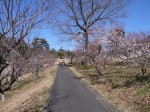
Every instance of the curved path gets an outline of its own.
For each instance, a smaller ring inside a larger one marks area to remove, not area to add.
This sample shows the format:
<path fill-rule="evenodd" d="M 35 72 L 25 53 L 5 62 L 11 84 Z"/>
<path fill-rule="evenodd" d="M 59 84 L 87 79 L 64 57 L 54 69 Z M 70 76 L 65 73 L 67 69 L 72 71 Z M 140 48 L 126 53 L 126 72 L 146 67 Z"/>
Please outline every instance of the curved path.
<path fill-rule="evenodd" d="M 47 112 L 112 112 L 109 110 L 102 104 L 98 101 L 95 94 L 80 81 L 80 79 L 76 78 L 76 76 L 67 68 L 69 67 L 62 66 L 60 63 L 59 65 L 54 83 L 53 88 L 52 86 L 51 97 L 47 100 L 47 104 L 45 110 Z"/>

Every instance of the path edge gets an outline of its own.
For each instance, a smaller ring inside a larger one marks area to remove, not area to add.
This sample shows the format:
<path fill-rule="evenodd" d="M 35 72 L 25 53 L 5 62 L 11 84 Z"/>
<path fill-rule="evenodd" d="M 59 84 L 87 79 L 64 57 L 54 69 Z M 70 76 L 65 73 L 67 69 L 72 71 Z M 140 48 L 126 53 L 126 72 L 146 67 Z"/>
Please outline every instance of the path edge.
<path fill-rule="evenodd" d="M 86 84 L 86 82 L 84 82 L 81 78 L 80 81 L 88 90 L 89 88 L 89 91 L 93 93 L 95 96 L 98 102 L 102 104 L 109 112 L 123 112 L 120 110 L 115 106 L 111 103 L 110 102 L 109 100 L 108 100 L 103 96 L 91 87 L 90 85 Z M 71 67 L 68 67 L 68 70 L 74 74 L 76 76 L 78 76 L 74 71 L 69 68 Z M 77 72 L 79 73 L 78 70 Z M 74 67 L 73 69 L 75 69 Z"/>
<path fill-rule="evenodd" d="M 51 97 L 51 93 L 54 87 L 54 83 L 55 85 L 57 75 L 59 64 L 56 66 L 58 66 L 56 71 L 54 80 L 52 85 L 51 88 L 49 88 L 48 96 L 44 105 L 44 107 L 43 112 L 50 112 L 46 109 L 48 109 L 47 106 L 48 108 L 49 99 L 51 99 L 52 95 Z"/>

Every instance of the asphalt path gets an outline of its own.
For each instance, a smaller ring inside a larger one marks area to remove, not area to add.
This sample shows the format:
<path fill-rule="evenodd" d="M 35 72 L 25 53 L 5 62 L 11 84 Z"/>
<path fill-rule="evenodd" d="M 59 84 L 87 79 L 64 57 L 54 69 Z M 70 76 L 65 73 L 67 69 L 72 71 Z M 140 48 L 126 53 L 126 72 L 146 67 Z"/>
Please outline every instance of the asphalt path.
<path fill-rule="evenodd" d="M 95 95 L 91 90 L 82 83 L 79 78 L 76 77 L 68 68 L 69 67 L 64 66 L 61 64 L 59 64 L 59 65 L 54 83 L 52 89 L 50 98 L 47 101 L 47 103 L 45 109 L 46 112 L 111 112 L 99 101 L 97 99 Z"/>

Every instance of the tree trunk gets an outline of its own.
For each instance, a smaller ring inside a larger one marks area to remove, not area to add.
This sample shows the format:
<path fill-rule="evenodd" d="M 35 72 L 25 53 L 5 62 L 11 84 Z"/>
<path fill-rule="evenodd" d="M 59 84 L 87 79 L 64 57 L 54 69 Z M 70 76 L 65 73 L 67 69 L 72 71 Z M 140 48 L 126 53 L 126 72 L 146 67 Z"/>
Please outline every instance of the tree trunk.
<path fill-rule="evenodd" d="M 145 76 L 147 76 L 147 71 L 145 66 L 142 66 L 141 71 L 142 71 L 142 75 Z"/>
<path fill-rule="evenodd" d="M 39 71 L 37 70 L 35 74 L 36 75 L 35 84 L 37 83 L 39 76 Z"/>
<path fill-rule="evenodd" d="M 147 59 L 143 62 L 141 70 L 142 71 L 142 75 L 145 76 L 147 76 L 147 69 L 146 68 L 148 60 Z"/>
<path fill-rule="evenodd" d="M 2 91 L 1 87 L 0 85 L 0 90 L 1 100 L 4 101 L 5 101 L 5 96 L 3 90 Z"/>
<path fill-rule="evenodd" d="M 87 59 L 88 49 L 89 39 L 88 35 L 88 31 L 86 29 L 85 34 L 85 46 L 84 50 L 85 48 L 84 54 L 85 64 L 89 62 L 86 61 L 88 61 Z"/>
<path fill-rule="evenodd" d="M 100 68 L 96 68 L 96 70 L 98 74 L 99 77 L 102 76 L 102 70 L 101 72 Z"/>
<path fill-rule="evenodd" d="M 87 54 L 89 41 L 88 35 L 88 31 L 86 29 L 85 34 L 85 51 Z"/>
<path fill-rule="evenodd" d="M 96 65 L 95 68 L 98 75 L 98 78 L 101 78 L 99 77 L 103 75 L 102 72 L 101 68 Z M 95 64 L 95 59 L 93 61 Z"/>
<path fill-rule="evenodd" d="M 3 91 L 1 94 L 2 101 L 5 101 L 5 96 Z"/>

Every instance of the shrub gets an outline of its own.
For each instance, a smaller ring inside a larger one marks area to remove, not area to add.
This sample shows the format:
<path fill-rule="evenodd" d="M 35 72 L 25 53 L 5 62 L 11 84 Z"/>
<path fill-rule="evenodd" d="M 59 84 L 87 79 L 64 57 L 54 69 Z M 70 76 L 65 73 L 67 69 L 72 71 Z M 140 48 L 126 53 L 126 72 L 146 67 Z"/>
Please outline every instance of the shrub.
<path fill-rule="evenodd" d="M 118 88 L 120 86 L 118 84 L 112 83 L 111 88 L 114 89 Z"/>

